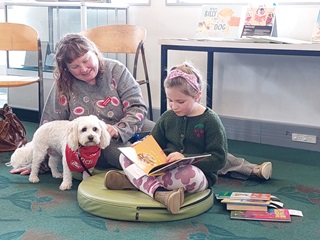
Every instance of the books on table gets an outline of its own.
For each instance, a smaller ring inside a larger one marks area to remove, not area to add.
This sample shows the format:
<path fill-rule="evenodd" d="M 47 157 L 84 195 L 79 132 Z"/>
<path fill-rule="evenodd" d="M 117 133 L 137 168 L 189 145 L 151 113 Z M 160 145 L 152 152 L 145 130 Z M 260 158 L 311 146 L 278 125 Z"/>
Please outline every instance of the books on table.
<path fill-rule="evenodd" d="M 171 162 L 166 162 L 167 156 L 151 134 L 141 141 L 137 143 L 130 147 L 122 147 L 118 148 L 121 152 L 135 164 L 130 165 L 127 169 L 135 178 L 139 178 L 145 175 L 152 176 L 156 176 L 165 174 L 166 172 L 179 166 L 188 165 L 193 164 L 211 155 L 212 154 L 207 154 L 188 157 L 178 160 Z"/>
<path fill-rule="evenodd" d="M 268 43 L 285 44 L 309 44 L 313 43 L 311 41 L 307 41 L 296 39 L 285 37 L 281 37 L 263 36 L 250 36 L 246 38 L 249 39 L 250 39 L 255 43 Z"/>
<path fill-rule="evenodd" d="M 246 8 L 245 15 L 243 21 L 243 27 L 241 35 L 241 37 L 260 36 L 271 36 L 273 32 L 274 28 L 275 20 L 275 5 L 269 6 L 265 4 L 261 4 L 257 6 L 254 6 L 251 5 Z"/>
<path fill-rule="evenodd" d="M 195 38 L 198 39 L 232 39 L 239 38 L 241 32 L 239 28 L 240 21 L 243 11 L 243 6 L 239 5 L 229 5 L 217 4 L 215 5 L 203 5 L 202 8 L 201 15 L 198 22 L 196 32 Z"/>

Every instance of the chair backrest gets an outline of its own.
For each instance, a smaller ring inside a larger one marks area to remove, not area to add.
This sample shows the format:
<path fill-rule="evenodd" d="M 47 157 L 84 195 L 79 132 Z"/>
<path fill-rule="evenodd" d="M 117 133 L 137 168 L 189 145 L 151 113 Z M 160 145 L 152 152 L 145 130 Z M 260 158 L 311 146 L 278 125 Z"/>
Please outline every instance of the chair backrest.
<path fill-rule="evenodd" d="M 80 33 L 82 34 L 95 43 L 100 51 L 106 53 L 121 53 L 136 54 L 139 44 L 143 43 L 146 37 L 146 30 L 142 27 L 134 25 L 107 25 L 88 29 Z"/>
<path fill-rule="evenodd" d="M 90 40 L 95 43 L 99 50 L 104 53 L 112 53 L 129 54 L 133 54 L 134 58 L 132 74 L 133 76 L 140 85 L 146 84 L 147 88 L 149 107 L 149 116 L 150 120 L 153 120 L 152 108 L 151 91 L 146 59 L 144 46 L 144 42 L 146 38 L 146 29 L 140 26 L 134 25 L 130 25 L 126 24 L 124 25 L 119 24 L 115 25 L 108 25 L 96 27 L 86 30 L 82 31 L 81 34 L 85 36 Z M 144 79 L 140 80 L 137 79 L 137 70 L 139 58 L 141 56 L 142 63 L 144 72 Z"/>
<path fill-rule="evenodd" d="M 7 51 L 7 62 L 9 66 L 9 51 L 31 51 L 36 52 L 36 59 L 37 65 L 38 79 L 31 79 L 30 81 L 18 80 L 10 82 L 6 81 L 1 81 L 0 86 L 11 87 L 23 86 L 34 83 L 38 83 L 38 93 L 39 115 L 39 119 L 40 119 L 44 105 L 43 75 L 42 51 L 41 46 L 41 41 L 37 30 L 34 28 L 28 25 L 17 23 L 2 22 L 0 25 L 0 50 Z M 26 75 L 22 77 L 27 77 Z"/>
<path fill-rule="evenodd" d="M 38 40 L 39 38 L 37 30 L 30 26 L 22 24 L 14 23 L 0 23 L 0 50 L 11 51 L 37 51 L 38 49 Z"/>
<path fill-rule="evenodd" d="M 38 75 L 41 82 L 43 77 L 43 63 L 42 56 L 41 41 L 37 30 L 34 28 L 28 25 L 17 23 L 11 23 L 5 22 L 0 24 L 0 50 L 9 51 L 33 51 L 37 52 L 37 61 Z M 6 60 L 9 61 L 9 59 Z"/>

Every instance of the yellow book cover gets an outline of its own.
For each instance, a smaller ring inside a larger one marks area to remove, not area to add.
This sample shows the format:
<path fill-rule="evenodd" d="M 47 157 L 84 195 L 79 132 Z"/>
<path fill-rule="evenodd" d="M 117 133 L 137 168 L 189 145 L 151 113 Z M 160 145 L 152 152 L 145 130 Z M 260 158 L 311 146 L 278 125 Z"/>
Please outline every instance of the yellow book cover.
<path fill-rule="evenodd" d="M 212 154 L 207 154 L 189 157 L 181 159 L 176 161 L 170 162 L 166 162 L 167 156 L 156 141 L 152 135 L 149 135 L 141 141 L 137 143 L 130 147 L 120 147 L 119 150 L 128 158 L 140 168 L 144 173 L 144 175 L 154 176 L 163 175 L 167 171 L 175 168 L 182 165 L 187 165 L 192 164 L 205 158 Z"/>

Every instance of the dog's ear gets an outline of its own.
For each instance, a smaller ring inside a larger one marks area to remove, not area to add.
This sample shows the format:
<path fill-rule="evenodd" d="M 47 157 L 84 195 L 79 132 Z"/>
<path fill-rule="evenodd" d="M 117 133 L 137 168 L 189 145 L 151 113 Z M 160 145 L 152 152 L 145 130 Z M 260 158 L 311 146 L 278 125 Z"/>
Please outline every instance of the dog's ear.
<path fill-rule="evenodd" d="M 107 130 L 106 124 L 103 121 L 99 120 L 99 122 L 101 129 L 101 134 L 99 147 L 102 149 L 103 149 L 110 145 L 111 137 Z"/>
<path fill-rule="evenodd" d="M 75 119 L 71 122 L 70 123 L 70 127 L 68 129 L 68 136 L 67 143 L 70 149 L 73 151 L 77 150 L 79 148 L 78 133 L 78 123 L 77 119 Z"/>

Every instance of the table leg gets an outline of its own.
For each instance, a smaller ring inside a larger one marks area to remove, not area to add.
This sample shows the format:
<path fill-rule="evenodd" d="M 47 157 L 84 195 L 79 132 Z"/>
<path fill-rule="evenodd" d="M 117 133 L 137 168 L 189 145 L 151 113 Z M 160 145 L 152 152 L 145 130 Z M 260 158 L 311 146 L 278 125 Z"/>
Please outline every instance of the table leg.
<path fill-rule="evenodd" d="M 161 82 L 160 89 L 160 97 L 161 95 L 160 104 L 160 115 L 166 111 L 167 109 L 167 104 L 166 97 L 164 89 L 164 81 L 166 77 L 167 73 L 167 69 L 168 61 L 167 62 L 168 56 L 168 50 L 165 46 L 161 46 L 161 70 L 160 68 L 161 73 L 161 77 L 160 82 Z"/>

